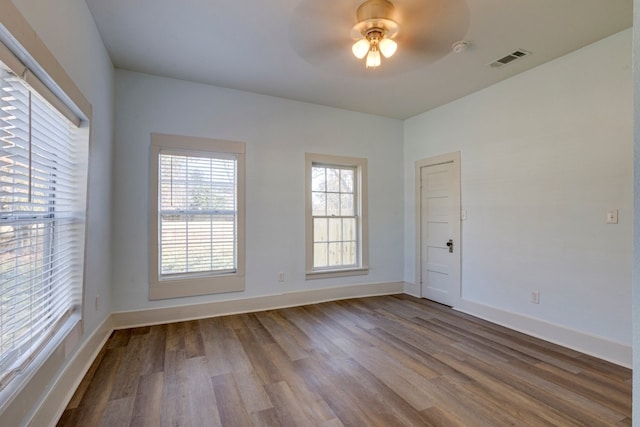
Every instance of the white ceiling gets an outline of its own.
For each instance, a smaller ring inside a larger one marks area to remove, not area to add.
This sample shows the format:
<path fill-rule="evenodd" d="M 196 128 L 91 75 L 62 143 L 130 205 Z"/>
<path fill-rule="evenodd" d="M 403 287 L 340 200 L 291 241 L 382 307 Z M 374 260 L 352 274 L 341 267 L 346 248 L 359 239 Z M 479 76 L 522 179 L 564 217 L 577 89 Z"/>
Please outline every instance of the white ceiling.
<path fill-rule="evenodd" d="M 361 0 L 86 0 L 115 66 L 125 69 L 396 118 L 405 119 L 471 93 L 632 26 L 632 0 L 392 0 L 398 10 L 417 5 L 431 11 L 446 1 L 456 3 L 455 16 L 433 17 L 418 14 L 420 21 L 434 29 L 456 24 L 440 41 L 448 46 L 459 38 L 468 40 L 472 46 L 464 53 L 441 52 L 418 62 L 402 55 L 403 43 L 399 40 L 399 53 L 376 70 L 368 70 L 351 55 L 349 32 L 356 22 L 355 12 Z M 517 49 L 525 49 L 533 55 L 494 70 L 487 64 Z M 331 40 L 332 46 L 320 53 L 308 51 L 313 38 Z"/>

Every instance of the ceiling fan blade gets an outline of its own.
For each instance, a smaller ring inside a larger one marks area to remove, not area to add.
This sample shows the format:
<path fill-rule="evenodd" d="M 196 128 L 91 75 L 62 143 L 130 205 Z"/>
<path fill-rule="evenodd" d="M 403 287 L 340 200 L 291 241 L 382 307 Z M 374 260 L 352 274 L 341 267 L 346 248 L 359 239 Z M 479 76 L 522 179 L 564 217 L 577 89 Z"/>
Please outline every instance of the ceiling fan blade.
<path fill-rule="evenodd" d="M 337 0 L 323 1 L 316 1 L 304 0 L 294 9 L 289 29 L 289 39 L 294 50 L 302 57 L 309 62 L 320 65 L 334 56 L 339 56 L 345 50 L 345 46 L 349 48 L 352 42 L 349 33 L 355 22 L 355 12 L 349 2 Z"/>
<path fill-rule="evenodd" d="M 406 45 L 408 49 L 420 51 L 426 54 L 429 50 L 431 55 L 446 54 L 450 52 L 453 43 L 464 38 L 470 22 L 469 9 L 464 0 L 432 0 L 424 1 L 408 0 L 406 7 L 406 13 L 402 27 L 403 31 L 398 35 L 398 42 Z"/>

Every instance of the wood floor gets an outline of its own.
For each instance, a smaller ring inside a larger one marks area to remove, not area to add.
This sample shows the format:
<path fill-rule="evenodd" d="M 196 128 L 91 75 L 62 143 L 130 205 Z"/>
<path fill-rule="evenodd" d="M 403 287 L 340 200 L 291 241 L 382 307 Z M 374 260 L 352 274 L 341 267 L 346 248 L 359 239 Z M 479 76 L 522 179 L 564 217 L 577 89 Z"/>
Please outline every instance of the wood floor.
<path fill-rule="evenodd" d="M 59 426 L 445 426 L 631 426 L 631 370 L 491 324 L 428 301 L 400 295 L 349 300 L 294 308 L 117 331 L 109 339 L 59 421 Z"/>

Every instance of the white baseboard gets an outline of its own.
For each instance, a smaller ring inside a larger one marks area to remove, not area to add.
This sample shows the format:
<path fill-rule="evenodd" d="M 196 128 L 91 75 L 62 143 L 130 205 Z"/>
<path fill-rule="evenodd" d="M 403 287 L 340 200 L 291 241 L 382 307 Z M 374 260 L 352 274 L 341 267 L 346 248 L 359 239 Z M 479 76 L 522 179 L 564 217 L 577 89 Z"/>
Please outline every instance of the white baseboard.
<path fill-rule="evenodd" d="M 43 399 L 42 402 L 27 425 L 32 426 L 55 426 L 56 424 L 81 381 L 109 337 L 113 330 L 111 316 L 109 315 L 93 332 L 76 352 L 73 356 L 71 360 Z"/>
<path fill-rule="evenodd" d="M 611 362 L 631 369 L 633 352 L 631 346 L 609 340 L 538 319 L 488 306 L 467 300 L 461 299 L 454 309 L 462 312 L 550 342 L 582 352 Z"/>
<path fill-rule="evenodd" d="M 421 285 L 407 282 L 404 282 L 404 293 L 412 296 L 417 298 L 421 298 L 421 291 L 420 286 Z"/>
<path fill-rule="evenodd" d="M 404 292 L 404 282 L 390 282 L 384 283 L 368 284 L 300 291 L 264 296 L 183 306 L 121 312 L 113 312 L 112 316 L 114 329 L 121 329 L 205 318 L 291 307 L 337 300 L 382 295 L 398 294 Z"/>

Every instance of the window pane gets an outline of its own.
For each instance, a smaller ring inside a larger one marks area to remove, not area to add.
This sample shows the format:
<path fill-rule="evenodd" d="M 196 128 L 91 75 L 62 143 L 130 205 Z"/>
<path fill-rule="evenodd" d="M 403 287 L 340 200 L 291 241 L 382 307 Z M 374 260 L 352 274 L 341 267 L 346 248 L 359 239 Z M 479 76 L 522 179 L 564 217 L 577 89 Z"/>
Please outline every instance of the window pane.
<path fill-rule="evenodd" d="M 212 262 L 213 270 L 235 270 L 236 266 L 236 232 L 237 224 L 235 215 L 213 215 L 211 223 Z"/>
<path fill-rule="evenodd" d="M 346 169 L 341 171 L 341 186 L 340 191 L 343 193 L 354 193 L 354 170 L 351 169 L 347 170 Z"/>
<path fill-rule="evenodd" d="M 327 190 L 325 191 L 332 192 L 340 192 L 340 169 L 330 168 L 326 168 L 327 178 Z"/>
<path fill-rule="evenodd" d="M 314 218 L 314 242 L 326 242 L 328 239 L 328 219 L 324 218 Z"/>
<path fill-rule="evenodd" d="M 329 221 L 329 241 L 335 242 L 336 241 L 343 241 L 342 232 L 342 220 L 339 218 L 331 218 L 327 221 Z"/>
<path fill-rule="evenodd" d="M 314 268 L 322 268 L 328 266 L 328 243 L 314 243 Z"/>
<path fill-rule="evenodd" d="M 338 266 L 342 265 L 342 243 L 340 242 L 328 243 L 329 248 L 329 252 L 328 265 L 331 266 Z"/>
<path fill-rule="evenodd" d="M 356 241 L 356 218 L 346 218 L 341 221 L 343 221 L 343 235 L 342 237 L 344 241 Z"/>
<path fill-rule="evenodd" d="M 161 208 L 166 209 L 185 210 L 187 207 L 187 193 L 188 189 L 186 183 L 187 162 L 185 157 L 177 156 L 161 156 L 161 176 L 166 177 L 161 183 Z"/>
<path fill-rule="evenodd" d="M 326 193 L 321 193 L 314 192 L 312 195 L 312 216 L 327 216 L 326 205 Z"/>
<path fill-rule="evenodd" d="M 327 211 L 326 216 L 340 216 L 340 195 L 336 193 L 327 193 Z"/>
<path fill-rule="evenodd" d="M 326 191 L 326 173 L 324 167 L 312 167 L 312 191 Z"/>
<path fill-rule="evenodd" d="M 187 258 L 186 260 L 187 249 L 186 245 L 188 228 L 185 219 L 183 215 L 161 215 L 161 240 L 162 244 L 161 251 L 161 274 L 173 274 L 182 272 L 187 270 Z"/>
<path fill-rule="evenodd" d="M 211 216 L 200 216 L 193 216 L 188 223 L 188 237 L 187 241 L 188 249 L 186 254 L 187 258 L 187 265 L 186 272 L 202 272 L 214 270 L 212 263 L 212 237 Z"/>
<path fill-rule="evenodd" d="M 356 265 L 356 242 L 344 242 L 343 245 L 343 265 Z"/>
<path fill-rule="evenodd" d="M 340 196 L 341 204 L 340 202 L 341 212 L 341 216 L 351 216 L 355 215 L 354 208 L 354 194 L 341 194 Z"/>

